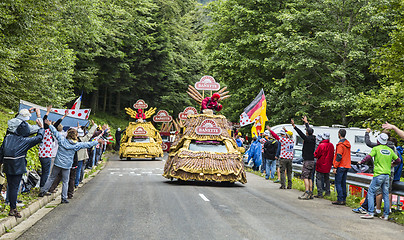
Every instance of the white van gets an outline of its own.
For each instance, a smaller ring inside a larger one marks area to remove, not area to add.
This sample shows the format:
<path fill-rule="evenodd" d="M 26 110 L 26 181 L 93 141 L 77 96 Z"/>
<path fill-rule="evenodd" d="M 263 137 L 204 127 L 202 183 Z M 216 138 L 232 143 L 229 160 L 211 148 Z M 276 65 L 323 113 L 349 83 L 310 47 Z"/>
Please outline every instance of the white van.
<path fill-rule="evenodd" d="M 315 126 L 309 125 L 314 131 L 313 135 L 321 134 L 327 131 L 330 135 L 330 142 L 334 144 L 334 148 L 339 141 L 338 135 L 338 131 L 342 128 L 346 130 L 346 139 L 350 142 L 351 146 L 351 150 L 352 154 L 358 153 L 362 153 L 364 155 L 370 153 L 371 149 L 365 143 L 365 135 L 366 129 L 354 128 L 346 128 L 340 125 L 333 125 L 332 127 L 324 126 Z M 289 131 L 293 131 L 293 138 L 295 142 L 295 158 L 299 158 L 301 155 L 303 140 L 297 133 L 294 129 L 291 124 L 282 124 L 271 127 L 271 130 L 279 135 L 281 129 L 284 127 Z M 372 142 L 376 142 L 377 133 L 370 132 L 370 139 Z M 306 133 L 305 126 L 303 125 L 295 125 L 304 133 Z"/>

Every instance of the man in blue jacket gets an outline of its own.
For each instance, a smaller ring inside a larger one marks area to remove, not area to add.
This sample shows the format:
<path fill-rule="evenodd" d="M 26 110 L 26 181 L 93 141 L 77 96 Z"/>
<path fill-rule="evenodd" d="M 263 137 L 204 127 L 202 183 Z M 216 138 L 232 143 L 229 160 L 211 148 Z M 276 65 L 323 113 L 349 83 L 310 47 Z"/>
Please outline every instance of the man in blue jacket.
<path fill-rule="evenodd" d="M 21 181 L 22 175 L 27 172 L 26 167 L 27 163 L 26 159 L 26 155 L 28 150 L 41 142 L 43 138 L 44 134 L 44 130 L 41 122 L 38 119 L 37 122 L 39 129 L 35 137 L 29 137 L 30 133 L 30 127 L 28 123 L 24 121 L 21 122 L 14 133 L 7 134 L 4 140 L 0 150 L 0 159 L 2 160 L 2 164 L 4 164 L 4 171 L 6 174 L 8 186 L 9 199 L 10 203 L 10 210 L 9 215 L 17 218 L 21 218 L 20 214 L 16 208 L 17 197 L 19 185 Z"/>

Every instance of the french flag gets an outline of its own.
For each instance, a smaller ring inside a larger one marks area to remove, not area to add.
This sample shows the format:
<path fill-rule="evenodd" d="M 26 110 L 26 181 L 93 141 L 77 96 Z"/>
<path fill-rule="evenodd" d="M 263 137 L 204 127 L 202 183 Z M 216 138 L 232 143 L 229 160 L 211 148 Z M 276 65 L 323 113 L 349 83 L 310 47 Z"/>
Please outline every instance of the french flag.
<path fill-rule="evenodd" d="M 76 109 L 76 110 L 80 109 L 82 97 L 82 95 L 77 99 L 76 100 L 71 109 Z"/>

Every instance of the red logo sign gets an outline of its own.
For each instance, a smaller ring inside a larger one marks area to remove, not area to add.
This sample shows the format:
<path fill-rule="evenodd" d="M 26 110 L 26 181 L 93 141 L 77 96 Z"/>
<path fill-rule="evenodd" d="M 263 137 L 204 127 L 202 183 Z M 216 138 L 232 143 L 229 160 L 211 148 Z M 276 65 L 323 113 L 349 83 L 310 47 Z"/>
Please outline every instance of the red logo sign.
<path fill-rule="evenodd" d="M 193 107 L 189 107 L 185 108 L 183 112 L 179 113 L 178 117 L 182 120 L 186 120 L 188 115 L 196 115 L 198 114 L 197 110 Z"/>
<path fill-rule="evenodd" d="M 220 84 L 216 82 L 214 78 L 210 76 L 203 76 L 200 80 L 199 82 L 195 83 L 195 88 L 198 90 L 219 90 L 220 88 Z"/>
<path fill-rule="evenodd" d="M 153 117 L 153 121 L 156 122 L 171 122 L 173 120 L 171 116 L 170 116 L 166 110 L 159 110 L 159 112 Z"/>
<path fill-rule="evenodd" d="M 135 135 L 146 135 L 147 133 L 147 132 L 143 127 L 139 126 L 140 127 L 137 127 L 133 133 Z"/>
<path fill-rule="evenodd" d="M 162 144 L 162 150 L 164 151 L 168 150 L 168 144 L 164 142 Z"/>
<path fill-rule="evenodd" d="M 148 106 L 145 102 L 144 100 L 140 99 L 132 106 L 136 109 L 144 109 L 148 108 Z"/>
<path fill-rule="evenodd" d="M 197 135 L 220 135 L 222 132 L 221 128 L 217 127 L 217 125 L 215 121 L 210 119 L 207 119 L 203 121 L 200 126 L 197 127 L 195 131 Z"/>

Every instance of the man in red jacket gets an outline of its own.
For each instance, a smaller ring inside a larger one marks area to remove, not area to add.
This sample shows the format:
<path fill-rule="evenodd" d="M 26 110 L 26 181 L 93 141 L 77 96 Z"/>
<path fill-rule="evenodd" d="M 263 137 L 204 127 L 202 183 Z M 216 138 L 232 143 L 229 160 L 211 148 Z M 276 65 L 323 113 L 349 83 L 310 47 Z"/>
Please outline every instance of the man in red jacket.
<path fill-rule="evenodd" d="M 317 158 L 316 169 L 316 178 L 318 194 L 314 197 L 319 198 L 323 198 L 323 193 L 325 190 L 325 195 L 330 195 L 330 183 L 329 176 L 333 161 L 334 153 L 334 147 L 332 143 L 330 143 L 330 133 L 322 133 L 322 140 L 314 153 L 315 158 Z"/>
<path fill-rule="evenodd" d="M 218 103 L 219 99 L 220 99 L 220 95 L 217 93 L 215 93 L 211 96 L 213 97 L 207 97 L 204 99 L 203 100 L 201 105 L 202 111 L 205 109 L 211 109 L 218 112 L 219 111 L 222 109 L 222 105 Z"/>

